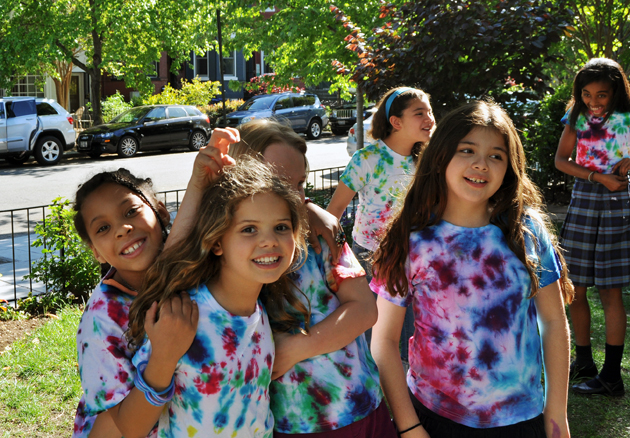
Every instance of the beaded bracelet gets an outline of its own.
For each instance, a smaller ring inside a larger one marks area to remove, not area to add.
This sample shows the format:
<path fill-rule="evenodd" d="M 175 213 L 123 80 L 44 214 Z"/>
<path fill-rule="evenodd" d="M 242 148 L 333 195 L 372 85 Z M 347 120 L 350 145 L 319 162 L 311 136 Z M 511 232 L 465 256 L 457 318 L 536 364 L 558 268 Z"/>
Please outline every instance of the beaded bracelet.
<path fill-rule="evenodd" d="M 593 171 L 589 174 L 589 175 L 587 179 L 591 184 L 595 184 L 596 183 L 592 180 L 592 176 L 597 172 Z"/>
<path fill-rule="evenodd" d="M 143 374 L 149 361 L 144 361 L 138 364 L 136 375 L 134 379 L 134 384 L 137 389 L 144 393 L 147 402 L 154 406 L 162 406 L 167 403 L 172 399 L 175 390 L 174 383 L 174 375 L 169 386 L 164 391 L 158 392 L 146 383 L 143 377 Z"/>

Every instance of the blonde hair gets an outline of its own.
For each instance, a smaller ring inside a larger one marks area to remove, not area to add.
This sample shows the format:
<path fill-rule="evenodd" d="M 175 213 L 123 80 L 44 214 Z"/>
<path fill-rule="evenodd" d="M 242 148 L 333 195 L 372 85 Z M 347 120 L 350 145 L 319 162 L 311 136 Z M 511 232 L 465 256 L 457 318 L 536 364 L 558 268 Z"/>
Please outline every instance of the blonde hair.
<path fill-rule="evenodd" d="M 160 306 L 170 298 L 181 291 L 190 289 L 215 278 L 220 272 L 220 258 L 211 250 L 231 226 L 235 212 L 242 201 L 257 194 L 272 193 L 284 200 L 289 207 L 296 246 L 292 265 L 278 281 L 263 287 L 260 298 L 269 315 L 272 327 L 276 331 L 287 331 L 299 328 L 300 322 L 295 312 L 302 314 L 308 324 L 308 311 L 295 295 L 286 274 L 296 270 L 304 263 L 306 251 L 305 235 L 307 228 L 303 203 L 295 191 L 267 165 L 253 158 L 243 158 L 234 165 L 225 168 L 219 180 L 204 192 L 195 226 L 187 237 L 162 252 L 146 273 L 141 291 L 131 306 L 128 337 L 132 346 L 140 346 L 145 335 L 144 322 L 146 312 L 155 300 Z M 290 312 L 285 309 L 286 304 L 291 306 Z"/>

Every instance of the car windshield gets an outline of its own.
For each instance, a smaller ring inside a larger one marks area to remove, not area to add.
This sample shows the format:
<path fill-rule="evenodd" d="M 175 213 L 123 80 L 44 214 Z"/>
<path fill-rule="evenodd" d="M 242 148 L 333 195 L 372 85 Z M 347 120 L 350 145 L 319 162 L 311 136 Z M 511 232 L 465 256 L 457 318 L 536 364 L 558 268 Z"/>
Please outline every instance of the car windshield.
<path fill-rule="evenodd" d="M 247 110 L 253 111 L 270 109 L 275 99 L 275 96 L 268 96 L 266 97 L 254 98 L 250 99 L 243 104 L 243 105 L 238 109 L 242 111 Z"/>
<path fill-rule="evenodd" d="M 143 107 L 137 107 L 129 110 L 117 116 L 109 122 L 111 123 L 135 123 L 145 115 L 151 108 Z"/>

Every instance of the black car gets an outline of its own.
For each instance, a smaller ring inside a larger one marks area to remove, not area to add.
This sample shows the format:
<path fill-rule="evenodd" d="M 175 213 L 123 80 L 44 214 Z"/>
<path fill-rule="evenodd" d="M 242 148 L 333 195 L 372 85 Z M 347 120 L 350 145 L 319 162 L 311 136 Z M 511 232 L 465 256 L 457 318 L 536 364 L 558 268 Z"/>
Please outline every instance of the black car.
<path fill-rule="evenodd" d="M 77 143 L 77 151 L 87 153 L 91 158 L 96 158 L 105 152 L 117 152 L 120 157 L 132 157 L 140 150 L 160 149 L 167 150 L 179 146 L 187 146 L 194 151 L 205 145 L 211 133 L 211 127 L 209 117 L 193 106 L 177 105 L 151 105 L 132 108 L 112 119 L 109 123 L 100 125 L 87 129 L 80 134 Z"/>
<path fill-rule="evenodd" d="M 352 126 L 356 123 L 357 120 L 356 97 L 351 102 L 345 103 L 331 111 L 330 121 L 331 129 L 334 135 L 346 135 Z M 375 105 L 372 102 L 371 104 L 364 106 L 363 117 L 364 120 L 370 116 Z"/>

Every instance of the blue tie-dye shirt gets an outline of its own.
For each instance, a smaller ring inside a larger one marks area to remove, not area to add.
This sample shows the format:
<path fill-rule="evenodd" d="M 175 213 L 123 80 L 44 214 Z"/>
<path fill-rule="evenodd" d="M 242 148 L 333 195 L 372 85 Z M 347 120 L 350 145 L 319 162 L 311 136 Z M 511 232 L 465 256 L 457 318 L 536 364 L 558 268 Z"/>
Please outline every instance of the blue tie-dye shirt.
<path fill-rule="evenodd" d="M 199 304 L 199 319 L 196 337 L 187 353 L 180 359 L 175 374 L 175 395 L 160 417 L 158 427 L 158 437 L 240 437 L 271 438 L 273 429 L 273 418 L 269 404 L 269 386 L 274 357 L 273 339 L 266 312 L 259 302 L 253 314 L 247 317 L 236 316 L 221 307 L 204 284 L 190 290 L 191 298 Z M 135 365 L 147 360 L 152 351 L 148 340 L 138 351 L 132 360 Z"/>
<path fill-rule="evenodd" d="M 289 434 L 317 433 L 339 429 L 362 419 L 378 408 L 382 398 L 377 368 L 367 346 L 365 338 L 363 333 L 347 346 L 329 353 L 312 357 L 297 364 L 281 377 L 271 383 L 271 407 L 274 414 L 276 431 Z M 311 311 L 311 324 L 316 325 L 341 306 L 336 294 L 340 285 L 345 279 L 366 276 L 364 271 L 347 244 L 344 244 L 338 264 L 333 266 L 330 249 L 320 237 L 322 252 L 318 255 L 310 246 L 306 262 L 293 277 L 296 285 L 310 301 Z M 304 303 L 308 305 L 304 296 L 297 294 Z"/>
<path fill-rule="evenodd" d="M 413 305 L 415 320 L 415 334 L 409 341 L 409 369 L 406 383 L 421 403 L 439 415 L 469 427 L 486 428 L 510 425 L 541 415 L 543 403 L 541 340 L 538 331 L 535 301 L 527 298 L 531 292 L 531 280 L 524 265 L 509 248 L 501 230 L 493 224 L 478 228 L 464 228 L 442 221 L 438 224 L 410 234 L 410 251 L 406 265 L 409 293 L 406 297 L 393 297 L 388 293 L 384 282 L 376 278 L 371 283 L 372 289 L 385 299 L 399 306 Z M 561 268 L 548 235 L 536 221 L 529 219 L 525 221 L 538 240 L 537 246 L 527 239 L 528 256 L 540 261 L 540 289 L 560 279 Z"/>

